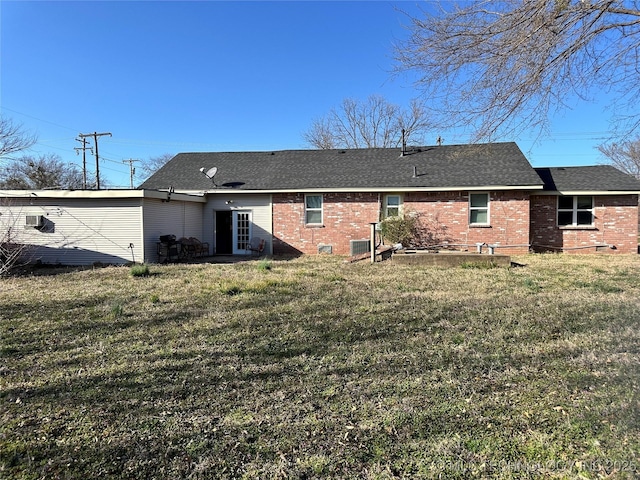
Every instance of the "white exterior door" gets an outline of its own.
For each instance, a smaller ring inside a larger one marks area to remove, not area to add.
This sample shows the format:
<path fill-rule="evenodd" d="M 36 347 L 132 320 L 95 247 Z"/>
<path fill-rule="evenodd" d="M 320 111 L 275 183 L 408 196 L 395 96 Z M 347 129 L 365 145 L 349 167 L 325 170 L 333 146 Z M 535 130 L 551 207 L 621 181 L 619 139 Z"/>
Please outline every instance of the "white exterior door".
<path fill-rule="evenodd" d="M 251 211 L 233 211 L 233 254 L 248 254 L 252 253 L 247 249 L 251 239 L 251 228 L 252 226 Z"/>

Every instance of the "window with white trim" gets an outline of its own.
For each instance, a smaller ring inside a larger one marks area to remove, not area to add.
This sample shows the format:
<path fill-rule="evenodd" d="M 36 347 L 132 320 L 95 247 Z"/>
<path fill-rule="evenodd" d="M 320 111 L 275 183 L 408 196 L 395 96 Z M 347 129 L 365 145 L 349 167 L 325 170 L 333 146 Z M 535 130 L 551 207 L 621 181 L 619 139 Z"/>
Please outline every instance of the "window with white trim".
<path fill-rule="evenodd" d="M 322 209 L 323 205 L 323 199 L 322 195 L 305 195 L 305 223 L 313 225 L 321 225 L 323 222 L 323 213 Z"/>
<path fill-rule="evenodd" d="M 489 193 L 469 193 L 469 225 L 489 225 Z"/>
<path fill-rule="evenodd" d="M 402 197 L 399 195 L 386 195 L 384 201 L 384 218 L 394 217 L 398 217 L 402 215 Z"/>
<path fill-rule="evenodd" d="M 593 196 L 558 196 L 557 223 L 559 227 L 568 226 L 593 226 L 594 221 Z"/>

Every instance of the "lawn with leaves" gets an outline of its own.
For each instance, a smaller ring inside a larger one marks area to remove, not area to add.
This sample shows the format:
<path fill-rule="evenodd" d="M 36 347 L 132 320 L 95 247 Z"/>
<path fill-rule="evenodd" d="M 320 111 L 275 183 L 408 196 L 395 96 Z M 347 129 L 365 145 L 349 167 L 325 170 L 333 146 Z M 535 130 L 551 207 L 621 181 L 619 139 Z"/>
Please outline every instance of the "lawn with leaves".
<path fill-rule="evenodd" d="M 640 258 L 633 256 L 585 256 L 537 255 L 514 258 L 521 267 L 480 269 L 403 266 L 391 262 L 346 264 L 332 256 L 226 264 L 150 266 L 147 275 L 134 275 L 126 266 L 0 279 L 0 478 L 461 478 L 636 478 L 640 469 Z"/>

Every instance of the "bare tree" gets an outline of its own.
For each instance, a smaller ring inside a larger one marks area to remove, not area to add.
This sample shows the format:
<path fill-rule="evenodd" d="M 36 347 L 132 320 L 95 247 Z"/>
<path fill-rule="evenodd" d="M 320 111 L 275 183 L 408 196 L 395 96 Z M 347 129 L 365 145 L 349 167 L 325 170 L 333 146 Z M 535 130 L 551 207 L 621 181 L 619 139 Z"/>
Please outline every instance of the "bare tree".
<path fill-rule="evenodd" d="M 634 140 L 618 143 L 607 144 L 598 146 L 598 150 L 606 157 L 613 166 L 624 172 L 632 175 L 640 179 L 640 137 Z"/>
<path fill-rule="evenodd" d="M 11 120 L 5 117 L 0 116 L 0 160 L 16 152 L 25 150 L 31 147 L 36 141 L 36 137 L 26 132 L 21 125 L 15 123 Z"/>
<path fill-rule="evenodd" d="M 404 128 L 406 139 L 410 139 L 414 142 L 421 142 L 425 131 L 429 124 L 423 105 L 416 100 L 412 101 L 409 110 L 404 109 L 385 100 L 382 96 L 372 95 L 364 102 L 352 99 L 344 99 L 339 109 L 332 109 L 327 116 L 314 121 L 308 131 L 303 134 L 305 141 L 312 146 L 319 149 L 392 147 L 399 146 L 402 140 L 402 132 Z"/>
<path fill-rule="evenodd" d="M 584 101 L 600 91 L 614 91 L 617 95 L 613 111 L 621 111 L 621 107 L 635 112 L 640 96 L 640 12 L 638 1 L 602 0 L 480 0 L 460 2 L 442 1 L 418 18 L 409 16 L 410 37 L 396 46 L 397 71 L 417 74 L 416 84 L 438 107 L 440 126 L 469 126 L 476 132 L 476 139 L 489 138 L 498 133 L 513 134 L 533 127 L 541 133 L 547 127 L 551 113 L 567 107 L 568 98 L 574 94 Z M 616 119 L 618 127 L 629 133 L 640 124 L 640 114 Z"/>
<path fill-rule="evenodd" d="M 15 209 L 10 199 L 6 198 L 0 198 L 0 277 L 11 275 L 15 268 L 28 261 L 28 257 L 29 245 L 25 243 L 22 237 L 25 231 L 23 222 L 24 218 L 21 209 Z"/>
<path fill-rule="evenodd" d="M 24 156 L 0 166 L 0 188 L 9 189 L 45 189 L 49 188 L 66 189 L 82 189 L 82 173 L 74 164 L 66 164 L 57 154 L 47 154 L 36 157 Z"/>
<path fill-rule="evenodd" d="M 0 201 L 0 276 L 5 276 L 11 273 L 28 249 L 27 245 L 21 242 L 19 236 L 22 231 L 18 222 L 19 216 L 14 214 L 10 208 L 10 201 L 3 197 Z M 0 160 L 11 160 L 11 154 L 30 148 L 36 141 L 36 137 L 28 133 L 19 125 L 7 118 L 0 116 Z"/>
<path fill-rule="evenodd" d="M 170 153 L 166 153 L 155 157 L 151 157 L 141 163 L 142 178 L 146 179 L 152 175 L 174 157 L 174 155 Z"/>

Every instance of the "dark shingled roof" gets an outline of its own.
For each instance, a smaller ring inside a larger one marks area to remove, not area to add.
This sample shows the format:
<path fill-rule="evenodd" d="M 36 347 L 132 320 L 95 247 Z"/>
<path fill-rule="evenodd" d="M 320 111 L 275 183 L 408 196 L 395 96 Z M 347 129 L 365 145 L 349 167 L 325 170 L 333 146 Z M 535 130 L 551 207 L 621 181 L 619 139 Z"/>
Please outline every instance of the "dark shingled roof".
<path fill-rule="evenodd" d="M 599 165 L 597 166 L 559 167 L 547 168 L 537 168 L 535 169 L 545 184 L 545 190 L 554 191 L 621 191 L 640 192 L 640 180 L 630 175 L 626 174 L 610 165 Z"/>
<path fill-rule="evenodd" d="M 140 186 L 146 189 L 165 189 L 171 186 L 178 191 L 212 190 L 212 183 L 199 169 L 217 167 L 215 182 L 219 188 L 230 187 L 246 191 L 264 190 L 269 191 L 288 190 L 301 191 L 317 189 L 359 189 L 430 188 L 481 188 L 487 186 L 542 186 L 542 181 L 514 142 L 471 145 L 453 145 L 410 148 L 403 157 L 400 149 L 381 148 L 371 149 L 293 150 L 266 152 L 187 153 L 177 155 Z M 414 166 L 417 173 L 414 177 Z"/>

